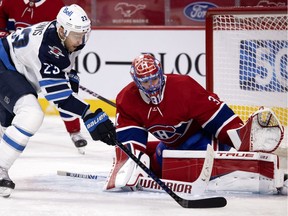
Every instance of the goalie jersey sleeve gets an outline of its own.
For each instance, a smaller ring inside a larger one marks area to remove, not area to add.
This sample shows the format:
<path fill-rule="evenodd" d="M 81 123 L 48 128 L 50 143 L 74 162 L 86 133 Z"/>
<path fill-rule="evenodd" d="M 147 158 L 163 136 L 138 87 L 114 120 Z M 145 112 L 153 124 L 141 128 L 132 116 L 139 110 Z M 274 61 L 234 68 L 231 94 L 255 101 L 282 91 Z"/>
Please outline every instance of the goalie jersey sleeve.
<path fill-rule="evenodd" d="M 192 78 L 184 75 L 165 75 L 166 83 L 164 91 L 164 97 L 161 103 L 157 105 L 146 103 L 141 96 L 136 85 L 132 82 L 119 93 L 116 100 L 117 106 L 117 136 L 122 143 L 134 141 L 145 145 L 148 137 L 148 132 L 168 146 L 177 147 L 199 131 L 205 131 L 216 137 L 221 143 L 233 146 L 233 145 L 227 133 L 228 129 L 240 127 L 242 123 L 241 119 L 223 102 L 219 99 L 217 95 L 207 91 Z"/>
<path fill-rule="evenodd" d="M 57 34 L 56 27 L 56 21 L 44 22 L 25 28 L 18 30 L 7 37 L 2 39 L 2 42 L 7 51 L 9 50 L 7 54 L 11 60 L 11 65 L 15 66 L 15 70 L 24 75 L 28 81 L 34 88 L 37 93 L 41 91 L 47 100 L 54 103 L 59 111 L 74 116 L 83 116 L 89 107 L 89 105 L 81 99 L 71 90 L 67 75 L 70 71 L 78 54 L 83 46 L 79 47 L 75 52 L 69 53 L 62 44 Z"/>

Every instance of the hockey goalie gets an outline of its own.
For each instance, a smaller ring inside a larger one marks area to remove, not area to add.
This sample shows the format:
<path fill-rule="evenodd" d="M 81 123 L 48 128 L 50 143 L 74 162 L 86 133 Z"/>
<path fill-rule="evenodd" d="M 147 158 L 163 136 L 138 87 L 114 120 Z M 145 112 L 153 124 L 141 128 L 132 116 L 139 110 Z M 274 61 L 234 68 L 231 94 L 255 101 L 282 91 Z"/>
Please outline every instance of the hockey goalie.
<path fill-rule="evenodd" d="M 284 184 L 284 175 L 279 169 L 279 161 L 276 155 L 270 153 L 277 149 L 283 137 L 284 130 L 273 111 L 267 108 L 262 108 L 253 114 L 245 123 L 215 94 L 207 91 L 192 78 L 185 75 L 164 74 L 160 62 L 148 53 L 134 59 L 130 71 L 133 81 L 121 90 L 116 99 L 117 107 L 116 123 L 117 133 L 117 139 L 122 143 L 140 160 L 160 178 L 173 181 L 194 182 L 202 168 L 205 152 L 208 145 L 212 144 L 215 150 L 214 165 L 208 186 L 209 190 L 235 190 L 265 193 L 274 193 L 283 188 Z M 136 190 L 142 187 L 140 179 L 148 176 L 117 146 L 114 163 L 104 189 L 109 190 Z M 153 135 L 157 141 L 148 142 L 149 134 Z"/>

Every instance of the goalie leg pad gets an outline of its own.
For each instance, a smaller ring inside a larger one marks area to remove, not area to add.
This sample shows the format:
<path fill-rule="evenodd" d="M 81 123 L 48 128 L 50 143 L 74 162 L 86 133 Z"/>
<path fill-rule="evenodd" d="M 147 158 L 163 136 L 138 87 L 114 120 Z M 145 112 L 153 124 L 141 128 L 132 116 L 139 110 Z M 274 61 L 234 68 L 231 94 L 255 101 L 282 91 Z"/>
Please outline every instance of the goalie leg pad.
<path fill-rule="evenodd" d="M 136 190 L 138 182 L 140 176 L 148 176 L 141 168 L 137 166 L 135 162 L 124 153 L 119 147 L 115 147 L 116 154 L 116 158 L 114 160 L 113 166 L 109 176 L 104 187 L 104 190 L 120 190 L 118 189 L 127 190 Z M 126 144 L 125 146 L 143 163 L 149 168 L 150 162 L 148 155 L 144 154 L 145 149 L 139 145 L 133 144 Z"/>
<path fill-rule="evenodd" d="M 266 194 L 277 193 L 278 188 L 282 188 L 284 183 L 283 172 L 279 167 L 279 163 L 278 156 L 270 153 L 242 152 L 229 152 L 219 151 L 215 153 L 214 164 L 210 181 L 208 185 L 208 190 L 215 191 L 226 191 L 245 192 L 262 193 Z M 163 179 L 188 182 L 194 182 L 198 177 L 201 170 L 205 155 L 205 152 L 201 151 L 172 151 L 166 150 L 163 159 L 163 166 L 162 175 Z"/>

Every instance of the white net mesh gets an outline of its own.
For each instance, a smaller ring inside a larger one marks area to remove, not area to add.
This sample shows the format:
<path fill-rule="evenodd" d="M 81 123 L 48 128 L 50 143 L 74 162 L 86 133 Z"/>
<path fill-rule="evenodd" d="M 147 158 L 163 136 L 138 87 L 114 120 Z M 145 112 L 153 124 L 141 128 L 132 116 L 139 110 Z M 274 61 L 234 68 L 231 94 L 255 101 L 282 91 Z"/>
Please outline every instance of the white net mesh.
<path fill-rule="evenodd" d="M 286 130 L 284 134 L 283 145 L 287 146 L 288 106 L 288 65 L 287 61 L 288 57 L 288 16 L 284 10 L 282 14 L 272 12 L 263 14 L 259 10 L 258 14 L 249 14 L 249 11 L 238 11 L 233 15 L 229 14 L 213 15 L 213 91 L 218 94 L 223 101 L 227 102 L 240 117 L 245 121 L 252 113 L 256 111 L 262 106 L 271 108 L 275 113 Z"/>
<path fill-rule="evenodd" d="M 288 42 L 287 38 L 288 22 L 287 15 L 253 15 L 215 15 L 213 18 L 213 38 L 214 86 L 214 90 L 224 101 L 233 106 L 235 110 L 244 120 L 261 106 L 269 107 L 273 109 L 282 124 L 287 126 L 287 106 L 288 76 L 287 71 L 288 67 L 287 60 Z"/>

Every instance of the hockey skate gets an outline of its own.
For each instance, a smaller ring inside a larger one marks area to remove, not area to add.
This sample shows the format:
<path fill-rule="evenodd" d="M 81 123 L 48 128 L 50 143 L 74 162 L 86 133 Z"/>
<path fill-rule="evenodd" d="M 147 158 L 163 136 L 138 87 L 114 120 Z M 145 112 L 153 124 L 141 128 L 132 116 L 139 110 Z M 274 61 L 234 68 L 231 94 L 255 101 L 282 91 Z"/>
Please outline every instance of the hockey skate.
<path fill-rule="evenodd" d="M 8 171 L 4 168 L 0 167 L 0 196 L 7 198 L 9 197 L 12 191 L 15 187 L 15 185 L 14 183 L 10 178 L 8 174 Z"/>
<path fill-rule="evenodd" d="M 79 153 L 81 154 L 85 154 L 85 146 L 87 145 L 87 141 L 84 139 L 80 133 L 81 132 L 76 132 L 78 133 L 71 133 L 70 136 L 75 146 L 78 150 Z"/>

